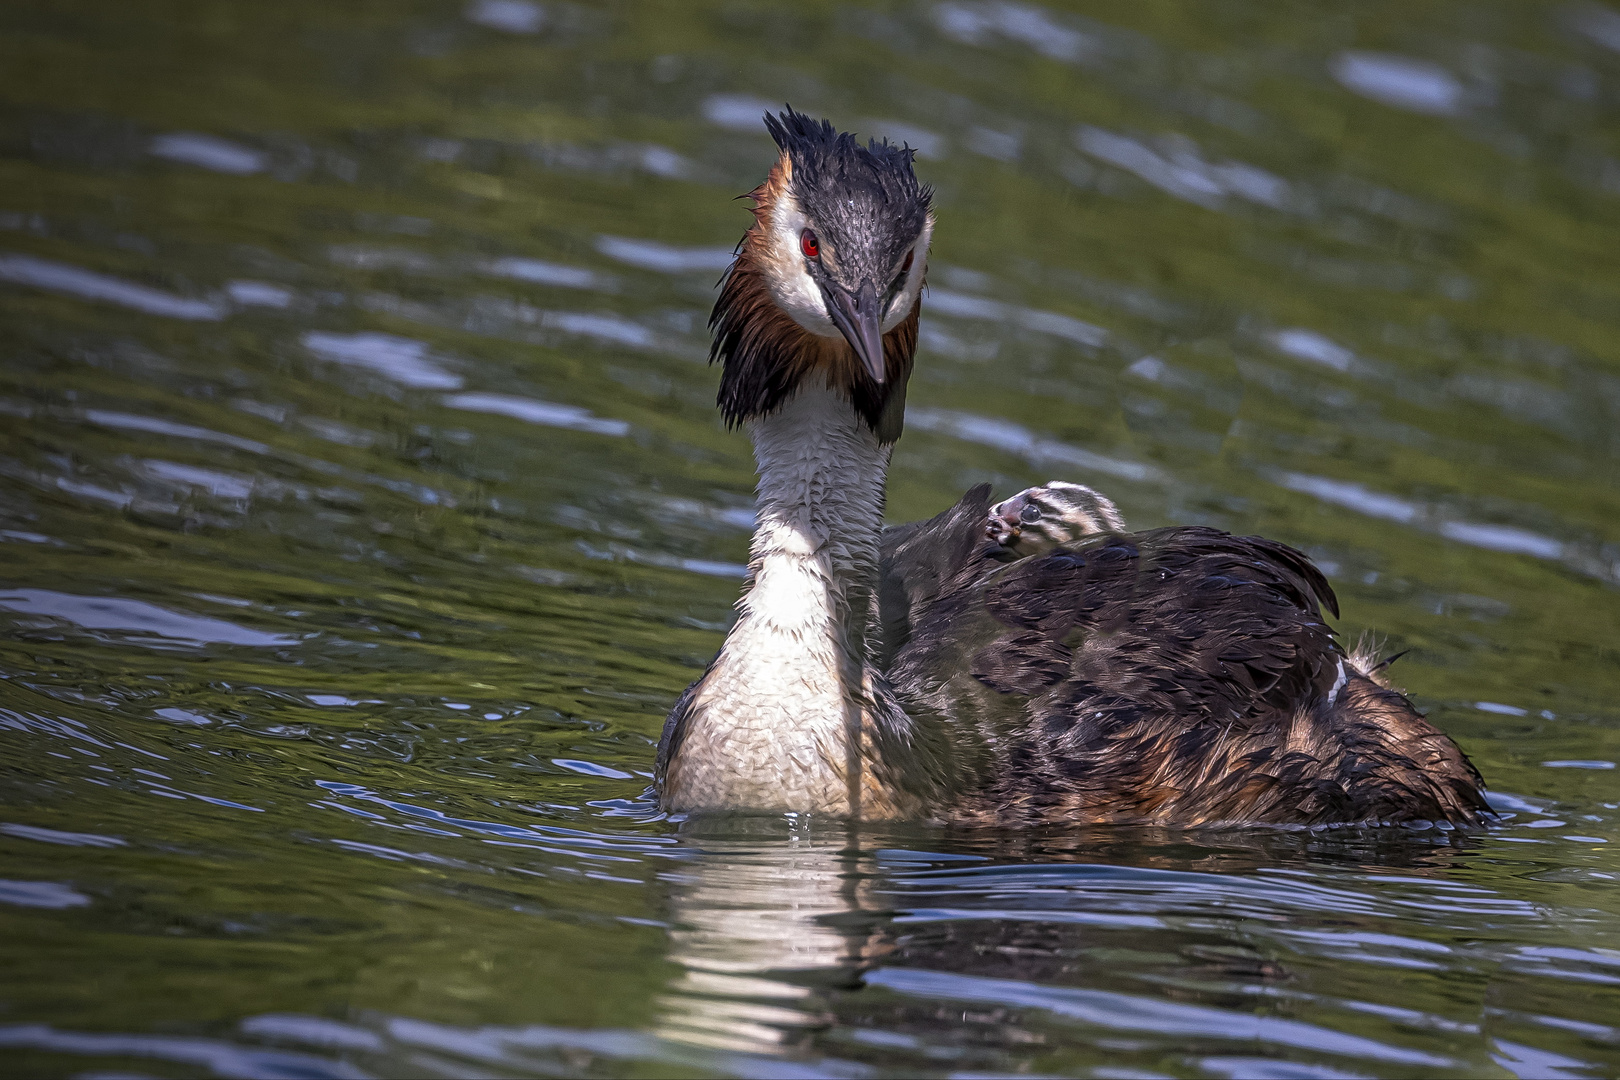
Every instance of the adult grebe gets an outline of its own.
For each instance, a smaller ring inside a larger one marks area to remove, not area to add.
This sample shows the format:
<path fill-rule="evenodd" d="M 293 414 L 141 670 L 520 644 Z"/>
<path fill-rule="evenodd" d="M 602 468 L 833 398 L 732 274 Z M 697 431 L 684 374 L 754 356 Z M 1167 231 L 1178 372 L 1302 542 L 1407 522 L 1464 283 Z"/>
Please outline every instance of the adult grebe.
<path fill-rule="evenodd" d="M 718 404 L 728 422 L 748 428 L 759 464 L 758 520 L 738 619 L 709 668 L 682 696 L 666 722 L 656 767 L 662 806 L 672 812 L 742 809 L 991 824 L 1110 822 L 1174 825 L 1436 821 L 1472 824 L 1487 812 L 1479 776 L 1455 744 L 1376 677 L 1375 664 L 1338 646 L 1318 609 L 1338 610 L 1331 587 L 1302 553 L 1273 541 L 1187 526 L 1127 534 L 1111 504 L 1048 484 L 992 508 L 986 485 L 932 520 L 883 532 L 884 485 L 892 444 L 900 436 L 933 218 L 907 149 L 856 140 L 791 110 L 765 120 L 782 153 L 754 198 L 754 215 L 713 312 L 713 358 L 724 363 Z M 1051 511 L 1073 529 L 1029 529 Z"/>

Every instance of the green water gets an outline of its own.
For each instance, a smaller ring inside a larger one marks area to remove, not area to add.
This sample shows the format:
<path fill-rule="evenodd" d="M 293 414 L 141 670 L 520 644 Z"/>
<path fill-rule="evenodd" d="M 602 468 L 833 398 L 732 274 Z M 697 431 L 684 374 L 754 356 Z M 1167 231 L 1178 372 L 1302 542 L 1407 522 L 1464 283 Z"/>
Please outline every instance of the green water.
<path fill-rule="evenodd" d="M 143 3 L 14 0 L 0 9 L 0 1005 L 0 1073 L 67 1076 L 722 1075 L 1614 1076 L 1620 1069 L 1620 100 L 1620 8 L 1592 3 L 1050 5 L 1014 3 Z M 783 102 L 916 145 L 939 213 L 917 373 L 890 487 L 894 520 L 930 515 L 985 479 L 1004 493 L 1053 477 L 1096 484 L 1140 527 L 1190 521 L 1277 537 L 1311 552 L 1341 595 L 1347 639 L 1376 628 L 1415 700 L 1474 757 L 1507 818 L 1493 831 L 954 833 L 799 821 L 667 822 L 644 793 L 664 712 L 719 645 L 747 546 L 753 468 L 745 439 L 717 421 L 704 325 L 715 279 L 748 218 L 738 202 L 772 160 L 758 113 Z"/>

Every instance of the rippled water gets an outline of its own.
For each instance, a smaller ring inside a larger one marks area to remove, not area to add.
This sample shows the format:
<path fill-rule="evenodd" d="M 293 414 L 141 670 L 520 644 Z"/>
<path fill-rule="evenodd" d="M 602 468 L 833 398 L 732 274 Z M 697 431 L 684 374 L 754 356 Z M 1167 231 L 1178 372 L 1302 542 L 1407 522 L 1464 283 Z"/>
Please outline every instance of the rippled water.
<path fill-rule="evenodd" d="M 1614 1076 L 1620 1058 L 1620 8 L 1591 3 L 1054 6 L 978 0 L 863 5 L 715 3 L 126 4 L 19 0 L 0 9 L 0 953 L 0 1072 L 177 1076 L 570 1075 Z M 714 283 L 747 219 L 737 202 L 772 159 L 758 116 L 783 101 L 916 146 L 940 216 L 917 375 L 891 486 L 896 521 L 931 514 L 983 479 L 1005 492 L 1054 476 L 1097 484 L 1140 526 L 1193 521 L 1276 536 L 1312 552 L 1344 599 L 1346 638 L 1377 627 L 1400 680 L 1478 762 L 1507 820 L 1491 831 L 952 833 L 772 819 L 669 823 L 643 794 L 663 713 L 717 646 L 737 590 L 751 517 L 749 448 L 714 415 L 704 325 Z"/>

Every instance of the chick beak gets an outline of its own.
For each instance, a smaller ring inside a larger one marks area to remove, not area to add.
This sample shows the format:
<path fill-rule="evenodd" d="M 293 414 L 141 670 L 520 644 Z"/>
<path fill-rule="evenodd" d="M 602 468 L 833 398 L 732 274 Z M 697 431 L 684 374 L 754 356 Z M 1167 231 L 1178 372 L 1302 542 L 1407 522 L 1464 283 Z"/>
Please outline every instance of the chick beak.
<path fill-rule="evenodd" d="M 829 313 L 834 323 L 852 347 L 868 373 L 876 383 L 883 384 L 886 374 L 881 325 L 881 313 L 876 288 L 870 280 L 862 284 L 858 292 L 850 293 L 836 286 L 824 289 Z"/>
<path fill-rule="evenodd" d="M 1000 545 L 1010 547 L 1020 539 L 1023 528 L 1021 512 L 1024 501 L 1021 497 L 1015 497 L 991 508 L 987 518 L 986 531 L 988 538 Z"/>

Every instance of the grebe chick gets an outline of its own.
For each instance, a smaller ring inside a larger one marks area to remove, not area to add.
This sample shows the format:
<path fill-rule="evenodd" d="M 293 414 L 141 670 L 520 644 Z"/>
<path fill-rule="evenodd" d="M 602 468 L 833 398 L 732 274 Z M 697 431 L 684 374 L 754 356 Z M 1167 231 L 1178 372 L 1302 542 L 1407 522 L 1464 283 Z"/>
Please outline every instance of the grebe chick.
<path fill-rule="evenodd" d="M 1042 486 L 1029 488 L 990 508 L 986 529 L 988 538 L 1018 557 L 1027 557 L 1079 538 L 1104 532 L 1126 532 L 1124 519 L 1112 501 L 1090 487 L 1065 481 L 1052 481 Z"/>
<path fill-rule="evenodd" d="M 993 507 L 986 484 L 929 521 L 883 530 L 884 486 L 893 443 L 901 436 L 933 219 L 929 191 L 915 179 L 911 151 L 853 137 L 790 110 L 765 121 L 782 154 L 753 196 L 755 221 L 745 234 L 713 310 L 713 359 L 723 364 L 718 403 L 726 420 L 749 431 L 759 468 L 757 520 L 738 617 L 706 672 L 679 698 L 663 729 L 655 774 L 662 808 L 673 813 L 738 810 L 996 825 L 1115 822 L 1183 826 L 1244 823 L 1304 825 L 1410 821 L 1477 822 L 1488 813 L 1479 776 L 1456 745 L 1377 679 L 1373 663 L 1340 647 L 1321 612 L 1339 613 L 1332 588 L 1304 554 L 1277 542 L 1192 526 L 1128 533 L 1111 503 L 1087 490 L 1048 484 Z M 1051 511 L 1061 528 L 1031 530 L 1025 510 Z M 1018 533 L 996 542 L 1015 505 Z"/>

